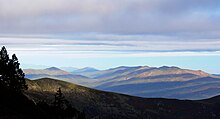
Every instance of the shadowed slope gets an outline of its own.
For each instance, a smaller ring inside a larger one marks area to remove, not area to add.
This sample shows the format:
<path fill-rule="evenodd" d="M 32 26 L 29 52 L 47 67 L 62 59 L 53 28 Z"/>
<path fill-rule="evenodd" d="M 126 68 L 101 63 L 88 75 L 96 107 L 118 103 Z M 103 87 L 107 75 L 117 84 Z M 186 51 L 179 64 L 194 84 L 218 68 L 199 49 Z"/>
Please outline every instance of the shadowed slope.
<path fill-rule="evenodd" d="M 142 119 L 171 119 L 169 118 L 176 119 L 196 119 L 194 118 L 207 119 L 211 118 L 214 119 L 219 119 L 219 110 L 219 106 L 215 106 L 215 102 L 201 101 L 185 101 L 181 100 L 159 99 L 152 99 L 142 98 L 125 95 L 114 93 L 105 92 L 84 87 L 69 83 L 61 81 L 50 79 L 39 79 L 41 80 L 29 81 L 28 82 L 30 89 L 27 93 L 33 100 L 38 101 L 44 100 L 50 103 L 53 98 L 53 95 L 58 87 L 61 87 L 66 98 L 73 106 L 82 111 L 83 110 L 89 118 L 95 117 L 98 118 L 98 117 L 108 119 L 114 118 L 121 119 L 133 119 L 137 118 Z"/>

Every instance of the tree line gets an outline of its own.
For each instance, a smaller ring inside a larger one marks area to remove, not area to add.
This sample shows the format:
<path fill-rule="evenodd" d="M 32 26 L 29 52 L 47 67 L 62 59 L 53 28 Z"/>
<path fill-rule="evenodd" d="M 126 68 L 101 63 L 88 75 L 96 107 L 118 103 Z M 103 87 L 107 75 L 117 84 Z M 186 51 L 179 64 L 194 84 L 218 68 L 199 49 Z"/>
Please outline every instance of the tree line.
<path fill-rule="evenodd" d="M 25 74 L 20 67 L 20 63 L 19 63 L 18 59 L 14 53 L 11 58 L 10 58 L 6 49 L 5 46 L 3 46 L 0 52 L 0 92 L 5 92 L 5 97 L 7 97 L 8 93 L 13 92 L 13 94 L 23 94 L 24 91 L 28 89 L 28 85 L 26 83 Z M 85 114 L 79 111 L 72 107 L 69 103 L 65 98 L 61 90 L 61 88 L 60 88 L 56 91 L 58 92 L 54 94 L 54 101 L 52 105 L 50 105 L 44 102 L 40 102 L 35 106 L 44 112 L 46 112 L 49 116 L 49 117 L 61 119 L 73 118 L 76 119 L 85 119 Z"/>
<path fill-rule="evenodd" d="M 14 53 L 11 58 L 9 56 L 5 47 L 3 46 L 0 52 L 0 85 L 3 86 L 8 89 L 14 91 L 19 92 L 23 92 L 23 91 L 28 89 L 28 86 L 26 84 L 25 77 L 24 79 L 25 75 L 24 73 L 20 67 L 20 63 L 19 63 L 18 59 Z"/>

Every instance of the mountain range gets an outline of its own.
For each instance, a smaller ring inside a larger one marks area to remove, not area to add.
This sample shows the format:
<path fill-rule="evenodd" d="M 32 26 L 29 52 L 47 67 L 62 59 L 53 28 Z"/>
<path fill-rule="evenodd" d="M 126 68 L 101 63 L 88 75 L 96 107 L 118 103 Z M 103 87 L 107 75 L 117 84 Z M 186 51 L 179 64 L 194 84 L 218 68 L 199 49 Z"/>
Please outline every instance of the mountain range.
<path fill-rule="evenodd" d="M 168 66 L 158 67 L 141 66 L 131 67 L 122 66 L 118 67 L 105 70 L 99 70 L 89 67 L 81 69 L 76 70 L 70 73 L 54 67 L 42 70 L 29 70 L 31 69 L 24 70 L 27 78 L 34 79 L 42 78 L 46 77 L 59 79 L 70 82 L 97 89 L 107 91 L 120 93 L 127 94 L 135 96 L 146 97 L 159 98 L 157 97 L 167 98 L 190 99 L 203 99 L 211 97 L 220 94 L 220 78 L 215 75 L 209 74 L 200 70 L 195 70 L 183 69 L 176 67 L 166 67 Z"/>
<path fill-rule="evenodd" d="M 97 75 L 96 77 L 98 81 L 94 83 L 94 87 L 97 89 L 114 92 L 117 92 L 136 96 L 145 97 L 152 97 L 154 98 L 159 97 L 167 98 L 190 99 L 199 99 L 208 98 L 220 94 L 220 81 L 219 77 L 209 74 L 199 70 L 198 71 L 183 69 L 176 67 L 165 67 L 167 66 L 156 68 L 158 67 L 149 67 L 146 66 L 142 67 L 119 67 L 104 71 L 101 75 Z"/>

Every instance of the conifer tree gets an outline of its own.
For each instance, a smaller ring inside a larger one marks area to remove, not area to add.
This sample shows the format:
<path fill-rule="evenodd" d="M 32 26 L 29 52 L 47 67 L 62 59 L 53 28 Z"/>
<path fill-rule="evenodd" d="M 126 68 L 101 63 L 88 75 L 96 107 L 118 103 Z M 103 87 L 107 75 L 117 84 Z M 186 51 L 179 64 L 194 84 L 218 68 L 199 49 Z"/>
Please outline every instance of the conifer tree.
<path fill-rule="evenodd" d="M 57 94 L 56 92 L 55 97 L 54 106 L 60 109 L 64 109 L 66 101 L 64 96 L 63 95 L 63 94 L 60 87 L 57 91 Z"/>
<path fill-rule="evenodd" d="M 56 93 L 55 95 L 55 99 L 54 104 L 56 114 L 58 114 L 58 115 L 61 119 L 66 118 L 82 119 L 86 119 L 84 111 L 83 113 L 82 113 L 71 106 L 71 105 L 65 98 L 61 90 L 61 88 L 59 88 Z"/>
<path fill-rule="evenodd" d="M 28 88 L 25 81 L 25 75 L 20 67 L 20 62 L 19 64 L 18 59 L 15 54 L 12 55 L 12 59 L 10 59 L 8 54 L 6 48 L 3 46 L 0 52 L 0 81 L 1 85 L 2 85 L 14 91 L 21 92 L 27 89 Z"/>
<path fill-rule="evenodd" d="M 6 74 L 7 71 L 6 71 L 8 60 L 9 62 L 9 56 L 8 56 L 6 48 L 3 46 L 0 52 L 0 78 L 1 84 L 5 84 L 7 82 L 5 82 L 7 77 Z"/>

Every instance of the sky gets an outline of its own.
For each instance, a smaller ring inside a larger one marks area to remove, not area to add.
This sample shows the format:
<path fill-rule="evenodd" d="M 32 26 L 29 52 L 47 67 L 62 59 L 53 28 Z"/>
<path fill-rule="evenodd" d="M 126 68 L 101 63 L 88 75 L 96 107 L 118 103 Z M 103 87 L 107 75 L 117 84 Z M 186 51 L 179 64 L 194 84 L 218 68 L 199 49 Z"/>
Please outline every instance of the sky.
<path fill-rule="evenodd" d="M 146 66 L 177 66 L 183 68 L 199 70 L 203 70 L 210 73 L 220 73 L 220 63 L 217 62 L 220 60 L 220 0 L 31 0 L 0 0 L 0 45 L 6 47 L 10 54 L 16 53 L 23 68 L 35 68 L 51 66 L 64 67 L 93 67 L 103 69 L 124 65 L 129 66 L 135 66 L 139 65 Z"/>

